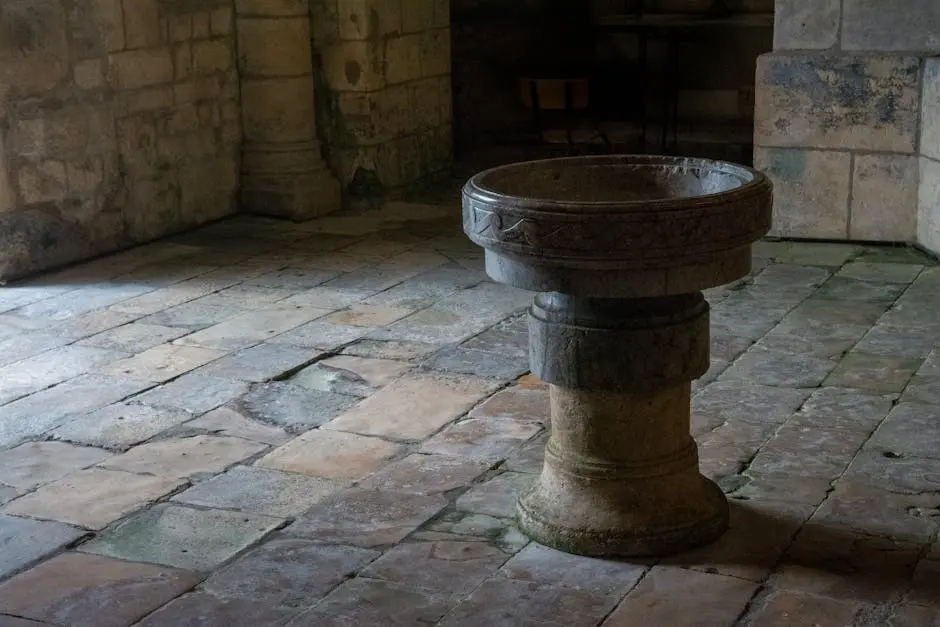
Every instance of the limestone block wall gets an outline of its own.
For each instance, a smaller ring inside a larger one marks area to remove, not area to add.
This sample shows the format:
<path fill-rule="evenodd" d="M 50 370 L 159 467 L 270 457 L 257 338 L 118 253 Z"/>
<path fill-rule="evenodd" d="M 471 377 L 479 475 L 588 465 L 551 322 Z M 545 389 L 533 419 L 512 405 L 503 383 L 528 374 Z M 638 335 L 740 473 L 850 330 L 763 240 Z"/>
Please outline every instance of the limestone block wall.
<path fill-rule="evenodd" d="M 0 279 L 12 278 L 148 240 L 217 218 L 233 211 L 241 139 L 231 0 L 4 0 L 0 5 Z"/>
<path fill-rule="evenodd" d="M 314 48 L 318 67 L 317 103 L 320 131 L 326 143 L 331 168 L 339 177 L 345 189 L 355 194 L 373 195 L 391 192 L 425 182 L 448 169 L 452 153 L 452 121 L 450 31 L 450 0 L 311 0 Z"/>
<path fill-rule="evenodd" d="M 769 173 L 776 185 L 773 234 L 789 237 L 905 242 L 918 242 L 937 251 L 936 211 L 927 197 L 937 186 L 935 159 L 925 149 L 929 125 L 923 107 L 936 80 L 929 57 L 940 52 L 940 4 L 933 0 L 910 0 L 902 9 L 888 0 L 776 0 L 774 52 L 760 57 L 757 72 L 755 139 L 755 164 Z"/>

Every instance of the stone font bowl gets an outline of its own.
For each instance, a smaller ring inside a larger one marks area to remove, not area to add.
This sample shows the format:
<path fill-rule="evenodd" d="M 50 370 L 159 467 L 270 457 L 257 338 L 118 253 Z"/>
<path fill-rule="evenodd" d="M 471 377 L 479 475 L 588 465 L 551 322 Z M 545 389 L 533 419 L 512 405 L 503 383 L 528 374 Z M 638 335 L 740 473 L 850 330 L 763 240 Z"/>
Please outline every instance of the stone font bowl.
<path fill-rule="evenodd" d="M 491 169 L 474 176 L 463 189 L 464 230 L 471 240 L 486 250 L 486 270 L 493 279 L 536 292 L 559 292 L 584 296 L 634 298 L 690 293 L 729 282 L 750 272 L 750 245 L 770 230 L 772 185 L 764 174 L 741 165 L 695 158 L 625 155 L 563 158 L 512 164 Z"/>

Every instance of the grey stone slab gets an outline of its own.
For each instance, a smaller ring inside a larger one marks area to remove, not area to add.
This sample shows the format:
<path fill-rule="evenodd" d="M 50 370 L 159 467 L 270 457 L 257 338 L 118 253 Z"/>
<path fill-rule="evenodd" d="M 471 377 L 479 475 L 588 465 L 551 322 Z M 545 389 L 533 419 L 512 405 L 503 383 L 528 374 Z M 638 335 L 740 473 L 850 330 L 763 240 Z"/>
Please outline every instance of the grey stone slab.
<path fill-rule="evenodd" d="M 502 353 L 470 349 L 462 347 L 449 347 L 442 350 L 423 362 L 423 366 L 429 369 L 452 373 L 470 374 L 503 380 L 513 380 L 529 372 L 529 361 L 528 354 L 520 355 L 510 348 Z"/>
<path fill-rule="evenodd" d="M 908 284 L 913 282 L 925 267 L 914 263 L 881 263 L 862 258 L 847 264 L 836 273 L 836 277 L 855 279 L 862 281 Z"/>
<path fill-rule="evenodd" d="M 0 340 L 0 367 L 26 359 L 52 349 L 60 347 L 72 341 L 58 335 L 39 332 L 29 332 L 27 333 L 18 333 L 4 339 Z"/>
<path fill-rule="evenodd" d="M 311 349 L 332 350 L 359 339 L 371 332 L 373 328 L 360 326 L 341 324 L 336 324 L 328 320 L 314 320 L 270 339 L 271 344 L 286 344 L 299 347 L 306 347 Z"/>
<path fill-rule="evenodd" d="M 51 432 L 52 437 L 61 440 L 112 449 L 123 450 L 148 439 L 192 419 L 193 415 L 186 411 L 168 408 L 161 408 L 125 403 L 118 403 L 83 415 L 66 418 L 62 424 Z"/>
<path fill-rule="evenodd" d="M 891 356 L 873 355 L 853 351 L 843 358 L 825 381 L 825 385 L 863 389 L 882 393 L 901 392 L 922 362 L 922 360 Z"/>
<path fill-rule="evenodd" d="M 102 365 L 127 357 L 126 353 L 96 348 L 71 345 L 50 350 L 15 363 L 0 367 L 0 404 L 6 403 L 43 389 L 82 375 Z"/>
<path fill-rule="evenodd" d="M 308 389 L 287 383 L 271 382 L 253 385 L 250 391 L 232 403 L 231 407 L 252 419 L 281 426 L 291 431 L 305 431 L 320 425 L 332 419 L 359 402 L 359 398 L 347 395 Z"/>
<path fill-rule="evenodd" d="M 173 498 L 177 502 L 206 507 L 230 509 L 269 516 L 286 518 L 296 516 L 327 496 L 346 486 L 342 482 L 254 467 L 236 466 L 225 473 L 199 483 Z"/>
<path fill-rule="evenodd" d="M 940 439 L 940 406 L 911 403 L 899 403 L 891 412 L 866 445 L 867 449 L 898 455 L 931 458 L 940 458 L 940 449 L 936 444 Z"/>
<path fill-rule="evenodd" d="M 810 355 L 799 355 L 753 347 L 735 361 L 719 376 L 720 381 L 739 381 L 770 386 L 801 388 L 817 387 L 836 366 L 836 362 L 828 359 L 815 357 Z"/>
<path fill-rule="evenodd" d="M 891 303 L 898 299 L 906 288 L 906 284 L 893 282 L 878 282 L 835 276 L 818 289 L 813 298 L 843 301 L 847 301 L 846 310 L 852 306 L 848 303 L 858 302 L 871 303 L 876 303 L 880 302 Z"/>
<path fill-rule="evenodd" d="M 794 308 L 787 316 L 788 320 L 797 323 L 804 321 L 808 321 L 820 323 L 857 325 L 862 326 L 871 326 L 883 315 L 891 304 L 887 302 L 853 302 L 849 305 L 837 300 L 811 297 Z"/>
<path fill-rule="evenodd" d="M 314 350 L 284 345 L 264 343 L 238 351 L 200 368 L 196 373 L 215 377 L 253 382 L 260 382 L 279 378 L 317 359 L 322 353 Z"/>
<path fill-rule="evenodd" d="M 326 542 L 347 544 L 369 548 L 397 543 L 448 505 L 446 499 L 437 495 L 424 495 L 402 492 L 359 489 L 352 489 L 332 496 L 319 503 L 284 530 L 285 535 L 311 538 Z"/>
<path fill-rule="evenodd" d="M 97 464 L 110 456 L 108 452 L 100 449 L 48 441 L 44 442 L 29 442 L 8 450 L 0 451 L 0 482 L 24 491 L 31 490 L 37 486 L 57 480 L 75 471 Z"/>
<path fill-rule="evenodd" d="M 915 376 L 910 381 L 900 399 L 903 402 L 908 402 L 921 403 L 940 406 L 940 379 L 933 377 L 925 377 Z"/>
<path fill-rule="evenodd" d="M 878 324 L 870 329 L 854 348 L 858 351 L 870 355 L 889 356 L 912 359 L 923 359 L 928 355 L 932 347 L 940 337 L 936 329 L 913 326 L 894 326 L 883 324 Z"/>
<path fill-rule="evenodd" d="M 362 576 L 388 581 L 408 586 L 460 595 L 468 594 L 501 566 L 508 556 L 498 548 L 484 542 L 443 540 L 434 542 L 407 542 L 394 547 L 364 569 Z"/>
<path fill-rule="evenodd" d="M 527 360 L 529 355 L 528 347 L 529 343 L 528 320 L 526 316 L 517 316 L 506 320 L 461 344 L 463 349 L 505 354 L 510 353 L 514 356 Z"/>
<path fill-rule="evenodd" d="M 175 327 L 169 327 L 135 322 L 108 330 L 80 341 L 79 345 L 90 346 L 132 353 L 141 352 L 153 347 L 179 338 L 188 333 L 188 330 Z"/>
<path fill-rule="evenodd" d="M 839 0 L 818 0 L 812 3 L 801 0 L 779 0 L 775 6 L 774 35 L 774 50 L 826 50 L 837 44 L 841 15 L 841 4 Z"/>
<path fill-rule="evenodd" d="M 507 472 L 495 477 L 484 483 L 475 486 L 456 500 L 456 505 L 459 510 L 475 513 L 485 514 L 498 517 L 511 518 L 515 516 L 516 501 L 521 491 L 532 484 L 534 477 L 530 474 Z"/>
<path fill-rule="evenodd" d="M 760 348 L 800 355 L 809 355 L 825 358 L 837 358 L 850 349 L 867 333 L 869 327 L 862 325 L 831 323 L 822 323 L 808 320 L 796 321 L 787 317 L 756 343 Z"/>
<path fill-rule="evenodd" d="M 294 437 L 284 430 L 274 426 L 252 420 L 231 408 L 223 407 L 211 411 L 199 418 L 182 425 L 181 430 L 193 430 L 198 432 L 235 437 L 262 443 L 274 445 L 284 444 Z"/>
<path fill-rule="evenodd" d="M 338 585 L 355 574 L 380 555 L 380 551 L 348 546 L 324 545 L 311 540 L 281 538 L 271 540 L 252 550 L 227 567 L 211 576 L 203 586 L 206 591 L 222 597 L 248 599 L 261 603 L 293 607 L 304 607 L 312 605 Z"/>
<path fill-rule="evenodd" d="M 367 489 L 386 490 L 427 494 L 443 493 L 469 485 L 475 479 L 484 473 L 492 465 L 487 461 L 439 455 L 412 454 L 400 460 L 393 462 L 360 483 L 360 487 Z"/>
<path fill-rule="evenodd" d="M 615 606 L 619 598 L 612 593 L 594 594 L 588 591 L 560 586 L 548 586 L 526 581 L 495 577 L 486 581 L 446 616 L 440 623 L 441 627 L 469 627 L 479 625 L 498 627 L 535 627 L 553 625 L 594 625 L 601 621 Z"/>
<path fill-rule="evenodd" d="M 126 562 L 82 553 L 68 552 L 55 557 L 4 583 L 0 588 L 0 606 L 9 613 L 43 621 L 43 624 L 97 627 L 127 627 L 197 584 L 200 578 L 196 573 Z"/>
<path fill-rule="evenodd" d="M 427 306 L 462 289 L 469 288 L 487 279 L 484 273 L 467 269 L 456 264 L 450 263 L 428 271 L 405 281 L 367 299 L 367 303 L 379 303 L 399 307 L 420 307 Z"/>
<path fill-rule="evenodd" d="M 440 349 L 440 345 L 402 340 L 383 340 L 361 339 L 342 349 L 342 354 L 368 358 L 399 360 L 414 360 L 423 358 Z"/>
<path fill-rule="evenodd" d="M 282 524 L 284 519 L 218 510 L 204 510 L 163 503 L 123 522 L 81 547 L 82 551 L 130 561 L 160 564 L 196 571 L 211 571 Z"/>
<path fill-rule="evenodd" d="M 556 586 L 585 591 L 601 596 L 620 597 L 634 586 L 647 569 L 647 565 L 583 557 L 561 552 L 535 543 L 531 543 L 508 561 L 499 571 L 499 575 L 510 579 L 550 586 Z"/>
<path fill-rule="evenodd" d="M 151 614 L 135 625 L 137 627 L 185 627 L 257 627 L 271 625 L 280 625 L 295 613 L 291 609 L 264 604 L 254 599 L 236 598 L 220 598 L 206 593 L 192 593 L 178 598 Z"/>
<path fill-rule="evenodd" d="M 880 4 L 874 0 L 844 0 L 843 5 L 842 46 L 843 50 L 872 51 L 906 51 L 913 50 L 922 51 L 928 54 L 940 52 L 940 44 L 935 37 L 940 27 L 940 8 L 929 0 L 916 0 L 905 6 L 905 11 L 885 12 Z"/>
<path fill-rule="evenodd" d="M 229 306 L 204 301 L 200 298 L 145 317 L 140 320 L 142 323 L 174 327 L 179 327 L 195 331 L 210 327 L 247 311 Z"/>
<path fill-rule="evenodd" d="M 131 284 L 104 284 L 84 286 L 76 290 L 24 306 L 14 311 L 16 315 L 32 318 L 37 318 L 51 320 L 64 320 L 132 298 L 153 290 L 151 287 Z"/>
<path fill-rule="evenodd" d="M 917 57 L 882 54 L 818 54 L 811 52 L 766 55 L 761 58 L 757 69 L 756 143 L 767 146 L 853 149 L 913 153 L 917 144 L 919 61 Z M 842 92 L 847 84 L 863 86 L 848 93 Z M 884 33 L 904 33 L 906 29 L 898 28 Z M 882 20 L 876 18 L 872 23 L 882 25 Z"/>
<path fill-rule="evenodd" d="M 795 426 L 828 429 L 837 429 L 845 431 L 860 431 L 869 435 L 890 412 L 897 395 L 878 395 L 861 390 L 827 387 L 814 391 L 797 413 L 790 419 L 789 424 Z"/>
<path fill-rule="evenodd" d="M 0 446 L 13 446 L 28 439 L 39 437 L 58 426 L 68 416 L 99 408 L 128 397 L 152 385 L 146 382 L 95 374 L 78 376 L 71 380 L 41 391 L 4 406 L 0 410 Z"/>
<path fill-rule="evenodd" d="M 247 383 L 190 372 L 171 382 L 155 388 L 134 398 L 131 402 L 158 407 L 165 407 L 183 410 L 195 414 L 204 413 L 222 405 L 246 393 L 249 387 Z"/>
<path fill-rule="evenodd" d="M 288 623 L 285 627 L 348 627 L 354 625 L 373 626 L 398 624 L 403 625 L 435 625 L 458 601 L 451 595 L 378 581 L 358 578 L 343 584 L 314 608 L 300 615 Z"/>
<path fill-rule="evenodd" d="M 697 394 L 692 401 L 692 413 L 696 418 L 706 421 L 714 428 L 730 420 L 759 424 L 780 424 L 787 420 L 803 403 L 810 394 L 809 390 L 791 389 L 749 384 L 743 381 L 716 381 Z"/>
<path fill-rule="evenodd" d="M 870 485 L 891 492 L 911 494 L 933 493 L 940 492 L 940 458 L 908 457 L 889 451 L 866 450 L 853 459 L 845 475 L 845 479 L 852 482 Z"/>
<path fill-rule="evenodd" d="M 779 474 L 835 480 L 843 473 L 852 458 L 867 438 L 868 434 L 864 432 L 821 428 L 817 426 L 794 425 L 789 423 L 784 425 L 775 433 L 773 438 L 763 446 L 748 466 L 748 470 L 763 474 Z"/>
<path fill-rule="evenodd" d="M 83 530 L 61 523 L 26 519 L 0 514 L 0 580 L 43 558 L 56 552 L 74 542 L 85 534 Z"/>
<path fill-rule="evenodd" d="M 298 291 L 315 287 L 337 277 L 338 272 L 318 269 L 292 267 L 274 271 L 259 276 L 246 281 L 245 285 Z"/>

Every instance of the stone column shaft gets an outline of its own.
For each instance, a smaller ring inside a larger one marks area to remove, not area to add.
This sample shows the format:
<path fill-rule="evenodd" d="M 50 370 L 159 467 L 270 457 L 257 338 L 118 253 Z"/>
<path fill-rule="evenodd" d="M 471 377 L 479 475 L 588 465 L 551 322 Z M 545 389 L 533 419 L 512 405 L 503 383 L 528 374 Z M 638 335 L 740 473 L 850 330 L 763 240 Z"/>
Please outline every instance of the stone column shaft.
<path fill-rule="evenodd" d="M 339 209 L 341 202 L 340 184 L 323 161 L 316 125 L 309 6 L 305 0 L 281 0 L 277 2 L 262 2 L 258 0 L 239 0 L 238 7 L 239 63 L 244 133 L 242 176 L 242 206 L 249 212 L 301 220 L 306 220 Z"/>
<path fill-rule="evenodd" d="M 716 537 L 727 527 L 728 507 L 720 489 L 699 474 L 697 448 L 689 434 L 691 380 L 707 371 L 709 360 L 708 306 L 701 293 L 658 298 L 626 299 L 583 298 L 551 293 L 537 296 L 530 317 L 530 348 L 533 373 L 551 385 L 552 433 L 542 474 L 533 489 L 521 498 L 518 509 L 522 529 L 541 542 L 575 553 L 591 555 L 656 555 L 693 547 Z"/>

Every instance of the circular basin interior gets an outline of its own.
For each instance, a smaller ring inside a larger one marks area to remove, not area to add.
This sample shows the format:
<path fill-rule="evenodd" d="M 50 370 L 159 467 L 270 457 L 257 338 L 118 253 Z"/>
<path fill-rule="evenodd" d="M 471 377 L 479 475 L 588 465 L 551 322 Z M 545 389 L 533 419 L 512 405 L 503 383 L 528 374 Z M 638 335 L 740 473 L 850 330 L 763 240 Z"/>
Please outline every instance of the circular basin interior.
<path fill-rule="evenodd" d="M 634 203 L 645 205 L 659 201 L 677 201 L 724 193 L 743 187 L 755 181 L 756 173 L 748 168 L 725 162 L 679 157 L 603 156 L 599 157 L 577 157 L 525 162 L 498 167 L 481 173 L 472 179 L 470 184 L 485 194 L 542 203 L 623 204 Z"/>

